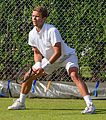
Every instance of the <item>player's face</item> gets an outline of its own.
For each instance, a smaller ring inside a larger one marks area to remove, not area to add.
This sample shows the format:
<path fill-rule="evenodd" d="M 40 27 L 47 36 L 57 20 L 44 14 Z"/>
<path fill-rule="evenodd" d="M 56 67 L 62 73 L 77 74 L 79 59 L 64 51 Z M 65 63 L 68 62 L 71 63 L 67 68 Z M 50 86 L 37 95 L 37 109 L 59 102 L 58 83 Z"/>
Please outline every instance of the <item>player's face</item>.
<path fill-rule="evenodd" d="M 33 11 L 32 13 L 32 17 L 33 25 L 39 28 L 43 26 L 44 23 L 46 18 L 44 17 L 43 19 L 41 13 L 36 11 Z"/>

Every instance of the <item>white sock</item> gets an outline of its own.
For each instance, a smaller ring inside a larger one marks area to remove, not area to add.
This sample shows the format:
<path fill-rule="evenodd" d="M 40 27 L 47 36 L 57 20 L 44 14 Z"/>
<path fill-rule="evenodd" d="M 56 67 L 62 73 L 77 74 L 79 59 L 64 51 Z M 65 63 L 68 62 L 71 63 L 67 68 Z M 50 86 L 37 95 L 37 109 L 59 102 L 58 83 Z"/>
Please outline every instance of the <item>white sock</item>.
<path fill-rule="evenodd" d="M 24 105 L 25 101 L 25 100 L 27 96 L 28 95 L 20 93 L 20 99 L 19 97 L 20 103 L 21 101 Z"/>
<path fill-rule="evenodd" d="M 92 104 L 92 101 L 90 95 L 87 95 L 83 97 L 87 105 L 88 107 L 91 102 Z"/>

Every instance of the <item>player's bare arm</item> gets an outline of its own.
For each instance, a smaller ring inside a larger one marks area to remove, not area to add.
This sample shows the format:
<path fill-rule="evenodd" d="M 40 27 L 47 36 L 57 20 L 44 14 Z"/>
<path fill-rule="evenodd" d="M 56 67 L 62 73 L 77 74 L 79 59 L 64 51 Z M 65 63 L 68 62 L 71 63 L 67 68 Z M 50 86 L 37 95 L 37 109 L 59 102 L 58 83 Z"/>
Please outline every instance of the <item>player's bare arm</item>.
<path fill-rule="evenodd" d="M 42 60 L 42 56 L 40 52 L 37 48 L 38 47 L 33 47 L 34 54 L 34 58 L 35 64 L 37 62 L 41 62 Z"/>
<path fill-rule="evenodd" d="M 61 42 L 59 42 L 55 44 L 53 48 L 54 49 L 54 53 L 49 60 L 50 64 L 53 64 L 61 55 Z M 41 67 L 39 68 L 35 71 L 37 74 L 42 74 L 40 73 L 44 72 L 44 69 Z"/>
<path fill-rule="evenodd" d="M 53 48 L 54 49 L 54 53 L 50 59 L 49 60 L 49 61 L 52 65 L 61 55 L 61 42 L 59 42 L 55 44 Z"/>
<path fill-rule="evenodd" d="M 34 54 L 34 58 L 35 64 L 39 64 L 40 64 L 42 60 L 42 56 L 40 52 L 37 47 L 33 47 Z M 36 73 L 33 77 L 34 80 L 37 76 L 38 77 L 45 75 L 45 74 L 41 67 L 39 66 L 41 65 L 38 65 L 38 67 L 35 71 L 34 67 L 33 69 L 37 74 Z"/>

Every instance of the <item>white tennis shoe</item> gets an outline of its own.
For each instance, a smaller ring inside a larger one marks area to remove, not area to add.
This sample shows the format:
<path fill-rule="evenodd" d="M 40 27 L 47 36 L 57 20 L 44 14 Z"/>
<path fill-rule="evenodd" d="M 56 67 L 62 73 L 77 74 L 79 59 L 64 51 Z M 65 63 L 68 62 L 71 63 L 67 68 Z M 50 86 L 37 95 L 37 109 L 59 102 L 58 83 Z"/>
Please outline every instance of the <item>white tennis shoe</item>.
<path fill-rule="evenodd" d="M 90 103 L 92 104 L 88 104 L 90 105 L 86 107 L 85 110 L 84 110 L 80 113 L 85 114 L 95 114 L 96 112 L 96 110 L 94 104 Z"/>
<path fill-rule="evenodd" d="M 8 107 L 8 110 L 22 110 L 26 109 L 25 104 L 21 103 L 18 98 L 13 104 L 13 105 Z"/>

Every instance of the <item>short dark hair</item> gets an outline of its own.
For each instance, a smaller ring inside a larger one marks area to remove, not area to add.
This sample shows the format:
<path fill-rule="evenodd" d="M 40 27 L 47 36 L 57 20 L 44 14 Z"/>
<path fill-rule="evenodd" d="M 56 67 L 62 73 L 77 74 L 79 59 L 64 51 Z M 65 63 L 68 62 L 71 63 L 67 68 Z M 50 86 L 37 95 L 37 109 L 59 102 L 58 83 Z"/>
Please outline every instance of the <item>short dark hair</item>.
<path fill-rule="evenodd" d="M 42 18 L 50 16 L 49 15 L 46 7 L 40 6 L 38 6 L 34 8 L 32 12 L 35 11 L 40 12 L 42 16 Z"/>

